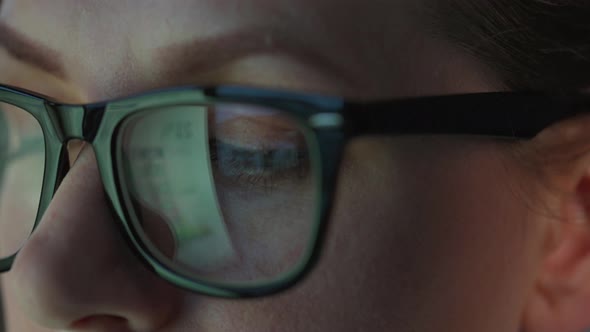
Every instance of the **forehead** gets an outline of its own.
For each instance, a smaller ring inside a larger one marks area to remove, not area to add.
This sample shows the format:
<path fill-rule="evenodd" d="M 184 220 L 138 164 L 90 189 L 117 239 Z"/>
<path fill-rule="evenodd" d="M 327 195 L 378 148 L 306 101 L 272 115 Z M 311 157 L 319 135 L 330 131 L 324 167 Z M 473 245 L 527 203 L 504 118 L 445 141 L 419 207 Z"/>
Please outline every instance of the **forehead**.
<path fill-rule="evenodd" d="M 169 85 L 162 80 L 169 80 L 170 84 L 217 80 L 244 83 L 271 74 L 272 70 L 262 75 L 254 69 L 264 62 L 267 68 L 289 68 L 289 75 L 309 76 L 308 81 L 322 81 L 323 71 L 333 71 L 323 76 L 340 76 L 348 82 L 360 82 L 364 87 L 377 77 L 367 77 L 367 73 L 387 73 L 389 78 L 393 76 L 403 77 L 408 69 L 415 67 L 417 53 L 423 54 L 426 62 L 439 46 L 431 42 L 424 42 L 422 27 L 427 23 L 420 20 L 421 0 L 377 0 L 373 1 L 341 0 L 174 0 L 161 1 L 129 0 L 78 1 L 74 0 L 7 0 L 2 5 L 1 19 L 24 36 L 53 51 L 52 55 L 62 63 L 67 79 L 89 91 L 107 91 L 123 84 L 132 91 L 153 85 Z M 244 67 L 255 73 L 246 78 L 234 72 L 244 72 Z M 97 93 L 89 92 L 97 98 L 104 97 Z M 285 77 L 284 73 L 278 73 L 276 77 Z"/>
<path fill-rule="evenodd" d="M 165 1 L 135 0 L 120 1 L 116 0 L 88 1 L 64 0 L 45 1 L 39 0 L 5 0 L 0 2 L 2 6 L 2 18 L 6 20 L 17 20 L 24 24 L 55 28 L 59 30 L 70 28 L 76 36 L 84 36 L 88 34 L 99 34 L 123 28 L 130 33 L 137 33 L 148 27 L 157 34 L 151 37 L 174 37 L 179 33 L 194 32 L 198 29 L 201 34 L 213 33 L 219 30 L 249 24 L 257 24 L 265 26 L 277 26 L 299 30 L 303 33 L 309 32 L 308 28 L 316 28 L 321 24 L 325 29 L 336 24 L 342 28 L 356 26 L 356 30 L 364 30 L 376 25 L 383 28 L 386 20 L 399 28 L 413 23 L 416 15 L 408 15 L 419 6 L 420 0 L 377 0 L 366 2 L 354 0 L 172 0 Z"/>

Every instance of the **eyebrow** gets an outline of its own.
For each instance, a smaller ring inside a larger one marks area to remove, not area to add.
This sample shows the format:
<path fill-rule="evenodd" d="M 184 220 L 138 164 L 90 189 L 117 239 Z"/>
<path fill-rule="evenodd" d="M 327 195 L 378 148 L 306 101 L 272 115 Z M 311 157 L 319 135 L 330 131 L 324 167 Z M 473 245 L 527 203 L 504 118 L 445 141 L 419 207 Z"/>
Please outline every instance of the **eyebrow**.
<path fill-rule="evenodd" d="M 11 56 L 20 61 L 38 68 L 55 75 L 60 78 L 66 78 L 65 69 L 58 52 L 27 37 L 4 22 L 0 20 L 0 47 L 6 50 Z"/>
<path fill-rule="evenodd" d="M 314 52 L 312 45 L 297 36 L 265 27 L 251 27 L 205 38 L 199 37 L 162 46 L 156 49 L 155 59 L 164 69 L 163 75 L 172 81 L 177 77 L 183 75 L 210 71 L 218 68 L 234 60 L 253 54 L 283 55 L 299 60 L 316 68 L 331 74 L 342 74 L 341 69 L 318 52 Z M 0 48 L 4 49 L 13 57 L 25 63 L 41 69 L 62 79 L 66 79 L 66 72 L 61 55 L 55 50 L 31 39 L 4 22 L 0 20 Z"/>

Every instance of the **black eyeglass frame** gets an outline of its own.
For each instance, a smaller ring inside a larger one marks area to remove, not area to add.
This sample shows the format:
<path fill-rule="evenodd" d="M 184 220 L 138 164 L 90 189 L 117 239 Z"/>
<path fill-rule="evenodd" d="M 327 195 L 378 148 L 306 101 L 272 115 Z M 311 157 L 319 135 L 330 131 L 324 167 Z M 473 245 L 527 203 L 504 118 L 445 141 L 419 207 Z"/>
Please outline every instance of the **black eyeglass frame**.
<path fill-rule="evenodd" d="M 353 138 L 364 135 L 466 135 L 485 136 L 511 140 L 529 139 L 553 123 L 590 111 L 590 96 L 583 94 L 555 94 L 535 92 L 500 92 L 421 97 L 367 102 L 351 101 L 336 97 L 249 87 L 231 86 L 203 87 L 187 86 L 150 92 L 126 98 L 83 105 L 63 104 L 45 96 L 11 86 L 0 85 L 0 102 L 13 105 L 28 112 L 40 123 L 45 139 L 45 171 L 39 208 L 35 223 L 36 227 L 69 168 L 66 144 L 70 139 L 80 139 L 91 143 L 94 149 L 105 192 L 118 224 L 133 250 L 150 269 L 169 282 L 189 290 L 213 296 L 234 298 L 264 296 L 287 289 L 302 279 L 317 264 L 324 240 L 336 187 L 339 166 L 345 146 Z M 262 285 L 242 286 L 230 286 L 201 281 L 182 275 L 154 257 L 142 241 L 122 201 L 121 181 L 118 177 L 115 140 L 119 126 L 125 118 L 137 112 L 166 106 L 187 105 L 207 105 L 218 102 L 246 103 L 288 112 L 316 136 L 319 162 L 316 166 L 321 176 L 320 210 L 317 219 L 313 245 L 305 262 L 295 271 L 282 279 Z M 0 260 L 0 272 L 9 270 L 16 255 Z"/>

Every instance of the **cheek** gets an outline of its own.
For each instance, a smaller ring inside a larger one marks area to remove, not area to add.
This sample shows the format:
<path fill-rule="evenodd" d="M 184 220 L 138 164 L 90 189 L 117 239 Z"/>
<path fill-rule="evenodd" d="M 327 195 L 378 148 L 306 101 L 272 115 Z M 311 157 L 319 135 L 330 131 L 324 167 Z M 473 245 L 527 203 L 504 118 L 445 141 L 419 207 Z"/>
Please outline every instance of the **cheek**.
<path fill-rule="evenodd" d="M 325 323 L 339 322 L 344 326 L 366 326 L 376 330 L 401 329 L 411 327 L 418 331 L 504 331 L 517 330 L 520 311 L 533 277 L 532 259 L 535 246 L 535 228 L 525 204 L 511 184 L 517 180 L 500 145 L 481 142 L 470 144 L 448 139 L 415 139 L 407 138 L 386 145 L 378 139 L 359 142 L 351 147 L 349 158 L 343 168 L 336 207 L 330 226 L 325 254 L 318 268 L 301 288 L 300 306 L 309 316 Z M 321 318 L 314 315 L 321 310 Z"/>
<path fill-rule="evenodd" d="M 14 293 L 14 289 L 11 285 L 11 273 L 0 276 L 0 283 L 2 287 L 2 293 L 3 303 L 2 303 L 6 329 L 8 331 L 46 332 L 50 332 L 50 330 L 39 327 L 31 322 L 23 313 L 23 310 L 18 305 Z"/>
<path fill-rule="evenodd" d="M 349 279 L 349 287 L 356 287 L 367 308 L 374 308 L 373 316 L 379 311 L 384 319 L 393 312 L 409 325 L 423 325 L 425 330 L 441 330 L 441 325 L 450 331 L 485 330 L 486 326 L 499 330 L 516 330 L 522 304 L 533 276 L 532 262 L 536 228 L 520 194 L 513 185 L 518 180 L 504 149 L 499 145 L 485 142 L 465 143 L 458 140 L 408 138 L 372 151 L 366 146 L 361 160 L 376 160 L 372 167 L 365 162 L 350 165 L 347 177 L 351 183 L 342 187 L 338 208 L 332 227 L 334 234 L 331 256 L 340 272 L 333 276 L 342 280 L 342 275 Z M 376 140 L 371 146 L 380 147 Z"/>

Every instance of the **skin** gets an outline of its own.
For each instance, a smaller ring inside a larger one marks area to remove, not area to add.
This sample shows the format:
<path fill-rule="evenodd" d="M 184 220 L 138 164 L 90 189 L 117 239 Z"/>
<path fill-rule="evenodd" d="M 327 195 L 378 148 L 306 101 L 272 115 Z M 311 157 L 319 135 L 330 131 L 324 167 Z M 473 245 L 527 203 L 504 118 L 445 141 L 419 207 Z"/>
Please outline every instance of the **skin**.
<path fill-rule="evenodd" d="M 541 214 L 521 197 L 527 172 L 507 142 L 462 137 L 369 137 L 356 140 L 347 148 L 339 182 L 336 204 L 323 257 L 311 275 L 288 292 L 268 298 L 234 301 L 211 298 L 179 290 L 148 272 L 122 240 L 104 197 L 93 151 L 84 145 L 36 231 L 18 255 L 12 270 L 2 277 L 8 331 L 361 331 L 520 331 L 545 248 L 550 217 Z M 104 1 L 98 2 L 21 0 L 4 1 L 0 19 L 27 37 L 54 50 L 56 59 L 64 64 L 63 78 L 25 63 L 0 49 L 0 82 L 30 89 L 66 102 L 84 103 L 123 96 L 153 88 L 186 84 L 240 83 L 344 95 L 364 99 L 501 90 L 502 86 L 490 70 L 449 43 L 429 37 L 424 30 L 425 20 L 419 13 L 423 2 L 406 0 L 362 2 L 329 0 L 171 1 Z M 186 51 L 181 44 L 194 39 L 218 38 L 229 33 L 254 30 L 258 32 L 232 42 L 262 44 L 258 52 L 226 58 L 211 48 Z"/>

